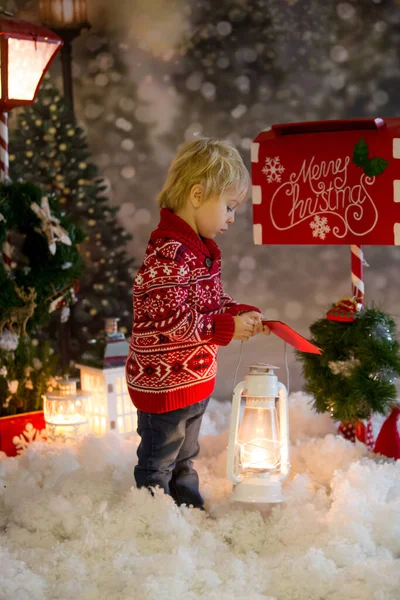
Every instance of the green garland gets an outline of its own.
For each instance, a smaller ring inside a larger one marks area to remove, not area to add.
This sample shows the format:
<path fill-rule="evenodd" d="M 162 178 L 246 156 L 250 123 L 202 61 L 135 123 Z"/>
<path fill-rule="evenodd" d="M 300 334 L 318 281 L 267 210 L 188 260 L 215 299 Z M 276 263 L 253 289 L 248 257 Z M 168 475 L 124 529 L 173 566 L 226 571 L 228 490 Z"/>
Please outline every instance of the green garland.
<path fill-rule="evenodd" d="M 396 324 L 390 316 L 374 307 L 369 307 L 361 311 L 354 322 L 347 323 L 329 320 L 325 318 L 316 321 L 310 328 L 312 336 L 311 342 L 323 350 L 322 356 L 297 352 L 297 358 L 301 362 L 305 381 L 305 391 L 313 396 L 315 409 L 320 413 L 329 412 L 334 419 L 346 422 L 355 422 L 369 417 L 371 412 L 386 414 L 397 395 L 394 380 L 400 373 L 400 363 L 399 344 L 396 339 Z"/>
<path fill-rule="evenodd" d="M 5 340 L 10 338 L 9 322 L 5 323 L 0 339 L 0 416 L 41 409 L 41 395 L 46 392 L 56 371 L 57 356 L 49 343 L 40 343 L 34 337 L 36 332 L 50 321 L 51 315 L 49 311 L 52 302 L 63 297 L 68 302 L 69 289 L 74 286 L 81 274 L 83 265 L 78 245 L 84 238 L 83 232 L 60 212 L 57 199 L 51 195 L 47 195 L 52 216 L 59 220 L 59 224 L 67 233 L 72 244 L 68 245 L 57 241 L 54 254 L 50 251 L 49 242 L 40 219 L 32 208 L 34 202 L 40 207 L 44 193 L 38 186 L 26 183 L 0 184 L 0 249 L 11 232 L 19 236 L 20 244 L 18 251 L 20 256 L 10 270 L 5 268 L 4 257 L 0 256 L 0 322 L 8 319 L 19 306 L 24 306 L 24 302 L 18 294 L 16 288 L 21 288 L 26 292 L 32 287 L 36 293 L 35 300 L 36 307 L 26 326 L 28 337 L 14 335 L 12 344 L 8 348 Z"/>

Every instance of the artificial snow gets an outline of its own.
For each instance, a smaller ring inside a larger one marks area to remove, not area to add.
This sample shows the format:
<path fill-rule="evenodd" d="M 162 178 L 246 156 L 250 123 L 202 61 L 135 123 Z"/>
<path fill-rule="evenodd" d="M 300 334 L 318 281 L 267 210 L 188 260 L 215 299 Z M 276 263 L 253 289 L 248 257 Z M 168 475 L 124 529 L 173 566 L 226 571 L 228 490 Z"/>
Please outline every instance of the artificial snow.
<path fill-rule="evenodd" d="M 110 433 L 101 438 L 89 436 L 73 447 L 40 442 L 32 444 L 19 458 L 8 458 L 0 452 L 0 600 L 195 600 L 201 598 L 213 600 L 399 600 L 400 591 L 400 464 L 369 453 L 364 445 L 351 443 L 335 435 L 335 426 L 326 415 L 316 415 L 309 406 L 310 397 L 297 393 L 290 397 L 291 455 L 291 475 L 284 487 L 286 502 L 279 505 L 250 506 L 230 503 L 229 496 L 231 487 L 225 476 L 230 403 L 211 402 L 203 423 L 200 456 L 196 462 L 209 515 L 196 510 L 175 506 L 170 498 L 159 492 L 153 499 L 146 490 L 135 490 L 132 473 L 136 458 L 137 437 L 127 440 Z"/>

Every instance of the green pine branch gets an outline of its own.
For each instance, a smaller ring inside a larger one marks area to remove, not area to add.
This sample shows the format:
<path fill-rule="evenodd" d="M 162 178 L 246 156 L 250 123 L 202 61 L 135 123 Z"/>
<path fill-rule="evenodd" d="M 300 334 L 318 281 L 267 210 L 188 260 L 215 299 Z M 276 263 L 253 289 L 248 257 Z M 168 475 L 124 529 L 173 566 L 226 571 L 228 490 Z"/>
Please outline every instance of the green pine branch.
<path fill-rule="evenodd" d="M 390 316 L 374 307 L 370 307 L 362 311 L 353 323 L 345 323 L 333 321 L 323 318 L 310 325 L 311 341 L 324 351 L 321 356 L 297 352 L 297 358 L 301 362 L 305 384 L 305 391 L 312 395 L 315 409 L 319 412 L 329 412 L 334 420 L 355 422 L 369 417 L 371 412 L 375 413 L 386 414 L 397 395 L 394 379 L 400 374 L 400 347 L 396 337 L 396 324 Z"/>

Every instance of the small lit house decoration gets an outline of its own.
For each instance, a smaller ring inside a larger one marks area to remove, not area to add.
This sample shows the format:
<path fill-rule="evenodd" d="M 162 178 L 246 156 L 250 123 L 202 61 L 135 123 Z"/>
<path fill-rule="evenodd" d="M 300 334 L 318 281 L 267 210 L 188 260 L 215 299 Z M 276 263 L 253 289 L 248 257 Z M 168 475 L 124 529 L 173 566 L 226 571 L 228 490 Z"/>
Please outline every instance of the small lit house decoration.
<path fill-rule="evenodd" d="M 46 425 L 47 436 L 49 441 L 61 441 L 63 442 L 74 441 L 81 435 L 90 432 L 89 428 L 88 419 L 86 413 L 86 404 L 90 398 L 90 394 L 76 390 L 76 380 L 67 378 L 59 381 L 57 390 L 53 392 L 44 395 L 44 414 Z"/>
<path fill-rule="evenodd" d="M 118 331 L 118 323 L 119 319 L 115 318 L 106 319 L 105 328 L 106 335 L 99 341 L 94 340 L 94 351 L 92 355 L 84 356 L 81 364 L 76 365 L 80 370 L 81 387 L 85 390 L 90 390 L 91 396 L 87 406 L 87 413 L 91 429 L 96 434 L 102 434 L 112 430 L 122 434 L 128 434 L 136 431 L 137 423 L 137 415 L 136 410 L 132 403 L 127 389 L 125 375 L 125 365 L 129 348 L 128 343 L 123 333 Z"/>
<path fill-rule="evenodd" d="M 0 181 L 6 181 L 8 174 L 8 131 L 7 112 L 17 106 L 28 105 L 34 102 L 44 75 L 63 43 L 62 39 L 56 34 L 40 25 L 13 18 L 11 14 L 0 12 L 0 132 Z"/>
<path fill-rule="evenodd" d="M 287 392 L 285 386 L 279 382 L 273 371 L 276 367 L 265 364 L 251 365 L 249 374 L 235 388 L 233 397 L 227 461 L 227 477 L 234 484 L 232 500 L 251 503 L 274 503 L 283 501 L 281 486 L 289 472 L 289 433 Z M 247 398 L 242 419 L 239 426 L 242 395 Z"/>

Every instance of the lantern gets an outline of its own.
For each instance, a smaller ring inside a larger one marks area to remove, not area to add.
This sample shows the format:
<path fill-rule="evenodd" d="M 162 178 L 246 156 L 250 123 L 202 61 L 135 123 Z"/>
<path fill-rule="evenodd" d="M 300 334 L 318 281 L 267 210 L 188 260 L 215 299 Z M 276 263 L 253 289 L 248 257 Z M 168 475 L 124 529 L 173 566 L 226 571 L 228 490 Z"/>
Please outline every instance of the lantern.
<path fill-rule="evenodd" d="M 90 398 L 90 394 L 76 390 L 76 380 L 67 378 L 59 381 L 59 389 L 51 393 L 47 393 L 44 397 L 44 416 L 46 424 L 46 428 L 49 441 L 75 441 L 80 435 L 90 432 L 86 411 L 86 404 Z"/>
<path fill-rule="evenodd" d="M 283 500 L 281 486 L 289 472 L 289 437 L 287 392 L 285 386 L 279 382 L 272 369 L 278 368 L 265 364 L 257 364 L 249 367 L 250 371 L 243 382 L 239 383 L 234 390 L 228 448 L 227 467 L 227 478 L 234 484 L 232 500 L 237 501 L 255 503 L 281 502 Z M 241 401 L 243 395 L 246 399 L 243 416 L 240 423 Z"/>
<path fill-rule="evenodd" d="M 91 429 L 95 434 L 103 434 L 109 431 L 116 431 L 121 434 L 129 434 L 137 430 L 137 412 L 131 401 L 126 384 L 125 367 L 129 346 L 123 333 L 118 331 L 118 318 L 110 318 L 105 321 L 105 336 L 93 341 L 94 348 L 92 355 L 88 354 L 83 356 L 82 364 L 76 365 L 80 370 L 81 388 L 91 390 L 91 397 L 87 406 L 87 413 Z M 96 352 L 96 346 L 100 348 Z"/>
<path fill-rule="evenodd" d="M 39 9 L 41 22 L 54 29 L 70 29 L 79 30 L 88 26 L 87 17 L 87 4 L 86 0 L 40 0 Z"/>
<path fill-rule="evenodd" d="M 51 31 L 39 25 L 33 24 L 19 19 L 15 19 L 7 13 L 0 13 L 0 112 L 0 163 L 0 181 L 6 181 L 8 173 L 8 133 L 7 112 L 16 106 L 27 105 L 34 101 L 43 77 L 63 43 L 61 39 Z"/>

